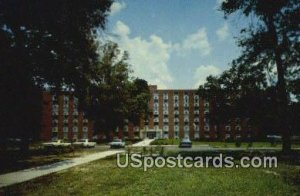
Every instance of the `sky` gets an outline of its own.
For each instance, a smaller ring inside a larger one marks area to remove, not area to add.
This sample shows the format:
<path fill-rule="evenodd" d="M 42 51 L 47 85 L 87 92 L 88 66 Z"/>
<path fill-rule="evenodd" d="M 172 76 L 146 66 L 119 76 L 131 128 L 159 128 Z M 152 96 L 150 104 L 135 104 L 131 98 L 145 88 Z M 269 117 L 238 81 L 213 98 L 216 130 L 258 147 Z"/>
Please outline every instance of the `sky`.
<path fill-rule="evenodd" d="M 129 62 L 133 71 L 133 76 L 147 80 L 149 84 L 158 85 L 159 90 L 168 88 L 177 89 L 193 89 L 204 83 L 207 75 L 217 75 L 229 67 L 232 60 L 238 57 L 240 53 L 240 49 L 236 46 L 234 37 L 238 34 L 239 29 L 237 24 L 231 20 L 225 20 L 222 13 L 216 9 L 222 0 L 118 0 L 113 3 L 105 32 L 111 40 L 117 43 L 121 49 L 129 52 Z"/>

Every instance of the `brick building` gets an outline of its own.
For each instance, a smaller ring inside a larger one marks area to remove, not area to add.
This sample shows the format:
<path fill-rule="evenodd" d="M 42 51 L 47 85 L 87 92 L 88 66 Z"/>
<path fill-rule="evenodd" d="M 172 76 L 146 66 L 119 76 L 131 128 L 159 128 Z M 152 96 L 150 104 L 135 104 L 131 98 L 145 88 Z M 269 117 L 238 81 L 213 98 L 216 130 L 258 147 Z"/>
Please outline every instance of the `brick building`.
<path fill-rule="evenodd" d="M 213 108 L 208 100 L 198 95 L 196 89 L 158 89 L 156 85 L 149 86 L 151 97 L 149 104 L 149 108 L 152 113 L 148 119 L 142 120 L 139 125 L 135 125 L 125 120 L 126 124 L 123 128 L 118 128 L 115 130 L 101 133 L 96 136 L 99 139 L 104 139 L 116 137 L 127 139 L 160 138 L 179 138 L 188 137 L 192 139 L 200 139 L 211 140 L 241 137 L 245 138 L 254 135 L 250 132 L 251 128 L 247 124 L 247 120 L 241 120 L 238 118 L 231 120 L 228 124 L 217 127 L 210 122 L 209 115 L 213 112 Z M 42 140 L 49 140 L 53 138 L 77 139 L 82 138 L 93 138 L 93 123 L 88 120 L 82 111 L 78 111 L 78 100 L 70 93 L 62 93 L 58 96 L 52 95 L 48 92 L 44 92 L 44 98 L 42 126 L 43 127 L 42 136 Z"/>
<path fill-rule="evenodd" d="M 74 97 L 72 93 L 68 92 L 63 92 L 57 95 L 53 95 L 49 92 L 43 92 L 43 105 L 42 126 L 41 139 L 47 141 L 53 139 L 79 139 L 84 138 L 91 139 L 93 136 L 93 124 L 85 117 L 84 112 L 78 110 L 78 98 Z"/>
<path fill-rule="evenodd" d="M 238 118 L 232 120 L 225 125 L 218 127 L 212 124 L 209 118 L 211 112 L 213 116 L 213 108 L 209 101 L 204 98 L 199 96 L 196 89 L 163 89 L 165 90 L 157 89 L 156 85 L 150 86 L 151 99 L 149 103 L 149 107 L 154 114 L 148 119 L 142 122 L 140 126 L 140 132 L 141 138 L 179 138 L 188 137 L 192 139 L 207 139 L 214 140 L 218 139 L 242 137 L 244 138 L 253 136 L 251 129 L 247 124 L 247 119 L 242 120 Z"/>

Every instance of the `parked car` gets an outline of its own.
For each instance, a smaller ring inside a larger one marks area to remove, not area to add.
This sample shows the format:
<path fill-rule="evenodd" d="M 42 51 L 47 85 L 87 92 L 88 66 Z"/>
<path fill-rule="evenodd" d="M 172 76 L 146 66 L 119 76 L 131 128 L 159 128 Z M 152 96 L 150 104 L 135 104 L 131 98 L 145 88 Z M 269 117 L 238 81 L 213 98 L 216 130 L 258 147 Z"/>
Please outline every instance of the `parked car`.
<path fill-rule="evenodd" d="M 73 143 L 74 146 L 77 146 L 89 148 L 95 147 L 96 143 L 97 142 L 91 142 L 87 139 L 81 139 Z"/>
<path fill-rule="evenodd" d="M 45 147 L 70 147 L 71 145 L 71 143 L 67 142 L 62 141 L 64 140 L 54 140 L 51 142 L 49 142 L 43 143 L 44 148 Z"/>
<path fill-rule="evenodd" d="M 124 142 L 120 139 L 114 139 L 113 141 L 109 143 L 110 147 L 113 148 L 124 148 L 125 146 L 125 142 Z"/>
<path fill-rule="evenodd" d="M 184 138 L 180 141 L 179 148 L 191 148 L 192 147 L 192 143 L 189 138 Z"/>

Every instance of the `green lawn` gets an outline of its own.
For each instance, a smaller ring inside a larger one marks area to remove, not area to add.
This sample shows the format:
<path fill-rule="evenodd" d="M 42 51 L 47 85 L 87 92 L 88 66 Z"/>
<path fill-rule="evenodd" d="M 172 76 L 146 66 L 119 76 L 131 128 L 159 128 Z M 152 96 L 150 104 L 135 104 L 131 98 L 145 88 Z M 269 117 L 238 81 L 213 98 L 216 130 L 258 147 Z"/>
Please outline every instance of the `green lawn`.
<path fill-rule="evenodd" d="M 192 141 L 193 145 L 208 145 L 212 147 L 219 148 L 227 148 L 235 147 L 235 143 L 233 142 L 229 142 L 211 141 Z M 156 140 L 155 140 L 150 144 L 155 145 L 179 145 L 180 140 L 178 139 L 158 139 Z M 283 144 L 279 143 L 278 143 L 274 146 L 271 145 L 270 142 L 253 142 L 252 145 L 252 147 L 276 147 L 281 148 Z M 300 144 L 292 144 L 292 148 L 300 148 Z M 241 147 L 248 147 L 248 143 L 244 142 L 242 142 L 241 145 Z"/>
<path fill-rule="evenodd" d="M 90 154 L 107 150 L 110 147 L 102 146 L 96 146 L 98 147 L 86 149 L 77 148 L 72 151 L 47 151 L 43 149 L 37 149 L 31 148 L 26 156 L 19 151 L 17 150 L 0 151 L 0 174 L 6 173 L 38 166 L 49 164 L 82 156 Z"/>
<path fill-rule="evenodd" d="M 188 168 L 153 168 L 145 172 L 142 169 L 130 168 L 121 169 L 116 167 L 116 161 L 113 157 L 109 159 L 96 161 L 85 165 L 76 167 L 54 174 L 0 190 L 0 194 L 25 195 L 140 195 L 144 194 L 153 195 L 232 195 L 294 195 L 299 194 L 299 178 L 292 178 L 300 173 L 300 168 L 296 166 L 280 165 L 280 168 L 266 169 L 244 169 Z"/>

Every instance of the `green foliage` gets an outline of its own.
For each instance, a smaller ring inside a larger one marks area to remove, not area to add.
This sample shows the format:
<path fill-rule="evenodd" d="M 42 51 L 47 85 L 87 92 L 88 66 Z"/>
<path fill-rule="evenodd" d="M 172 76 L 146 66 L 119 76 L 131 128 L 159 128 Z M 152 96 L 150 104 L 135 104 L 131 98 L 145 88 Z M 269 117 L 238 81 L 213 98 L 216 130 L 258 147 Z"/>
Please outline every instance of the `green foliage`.
<path fill-rule="evenodd" d="M 92 82 L 89 88 L 89 96 L 87 102 L 89 115 L 94 121 L 96 132 L 104 131 L 106 132 L 114 130 L 118 127 L 122 127 L 129 122 L 125 122 L 126 119 L 137 125 L 142 117 L 148 115 L 148 102 L 150 98 L 150 94 L 147 82 L 141 79 L 134 79 L 130 77 L 131 70 L 128 61 L 128 52 L 121 52 L 116 43 L 108 42 L 100 47 L 101 52 L 98 64 L 94 68 L 93 73 Z"/>
<path fill-rule="evenodd" d="M 70 90 L 75 90 L 76 95 L 80 98 L 85 96 L 86 92 L 95 63 L 98 59 L 97 48 L 97 43 L 95 39 L 97 31 L 104 27 L 106 21 L 105 19 L 112 3 L 112 0 L 95 0 L 83 1 L 65 0 L 61 1 L 55 0 L 46 0 L 42 1 L 30 0 L 26 1 L 18 0 L 0 0 L 0 73 L 1 77 L 0 82 L 0 92 L 1 96 L 0 101 L 0 131 L 1 139 L 5 139 L 5 137 L 13 137 L 22 138 L 25 143 L 28 139 L 37 137 L 40 128 L 36 127 L 41 123 L 39 119 L 42 105 L 41 92 L 46 85 L 53 90 L 62 90 L 62 88 Z"/>
<path fill-rule="evenodd" d="M 271 97 L 273 102 L 276 106 L 276 111 L 271 110 L 267 115 L 278 120 L 277 129 L 282 132 L 284 144 L 283 151 L 289 151 L 291 147 L 290 139 L 290 130 L 288 120 L 288 106 L 290 101 L 288 98 L 291 92 L 298 94 L 297 85 L 299 80 L 300 46 L 300 42 L 299 38 L 300 32 L 300 21 L 296 19 L 300 17 L 300 0 L 280 0 L 276 1 L 270 0 L 227 0 L 222 3 L 220 8 L 224 13 L 226 18 L 231 15 L 241 14 L 252 19 L 248 27 L 241 29 L 240 35 L 237 39 L 238 46 L 242 48 L 242 52 L 239 58 L 233 61 L 229 76 L 226 72 L 222 74 L 223 79 L 221 87 L 224 84 L 229 93 L 223 93 L 230 96 L 227 105 L 231 106 L 235 105 L 237 110 L 232 114 L 242 113 L 242 116 L 249 116 L 256 123 L 261 125 L 265 122 L 254 117 L 260 117 L 259 111 L 253 110 L 247 104 L 254 108 L 256 107 L 263 106 L 265 102 L 269 104 L 267 100 L 256 98 L 262 94 L 267 93 L 266 84 L 270 83 L 269 86 L 275 90 L 275 95 Z M 274 75 L 271 81 L 265 82 L 266 73 L 270 73 Z M 261 114 L 265 114 L 265 110 L 263 109 Z M 276 68 L 276 72 L 272 71 Z"/>

